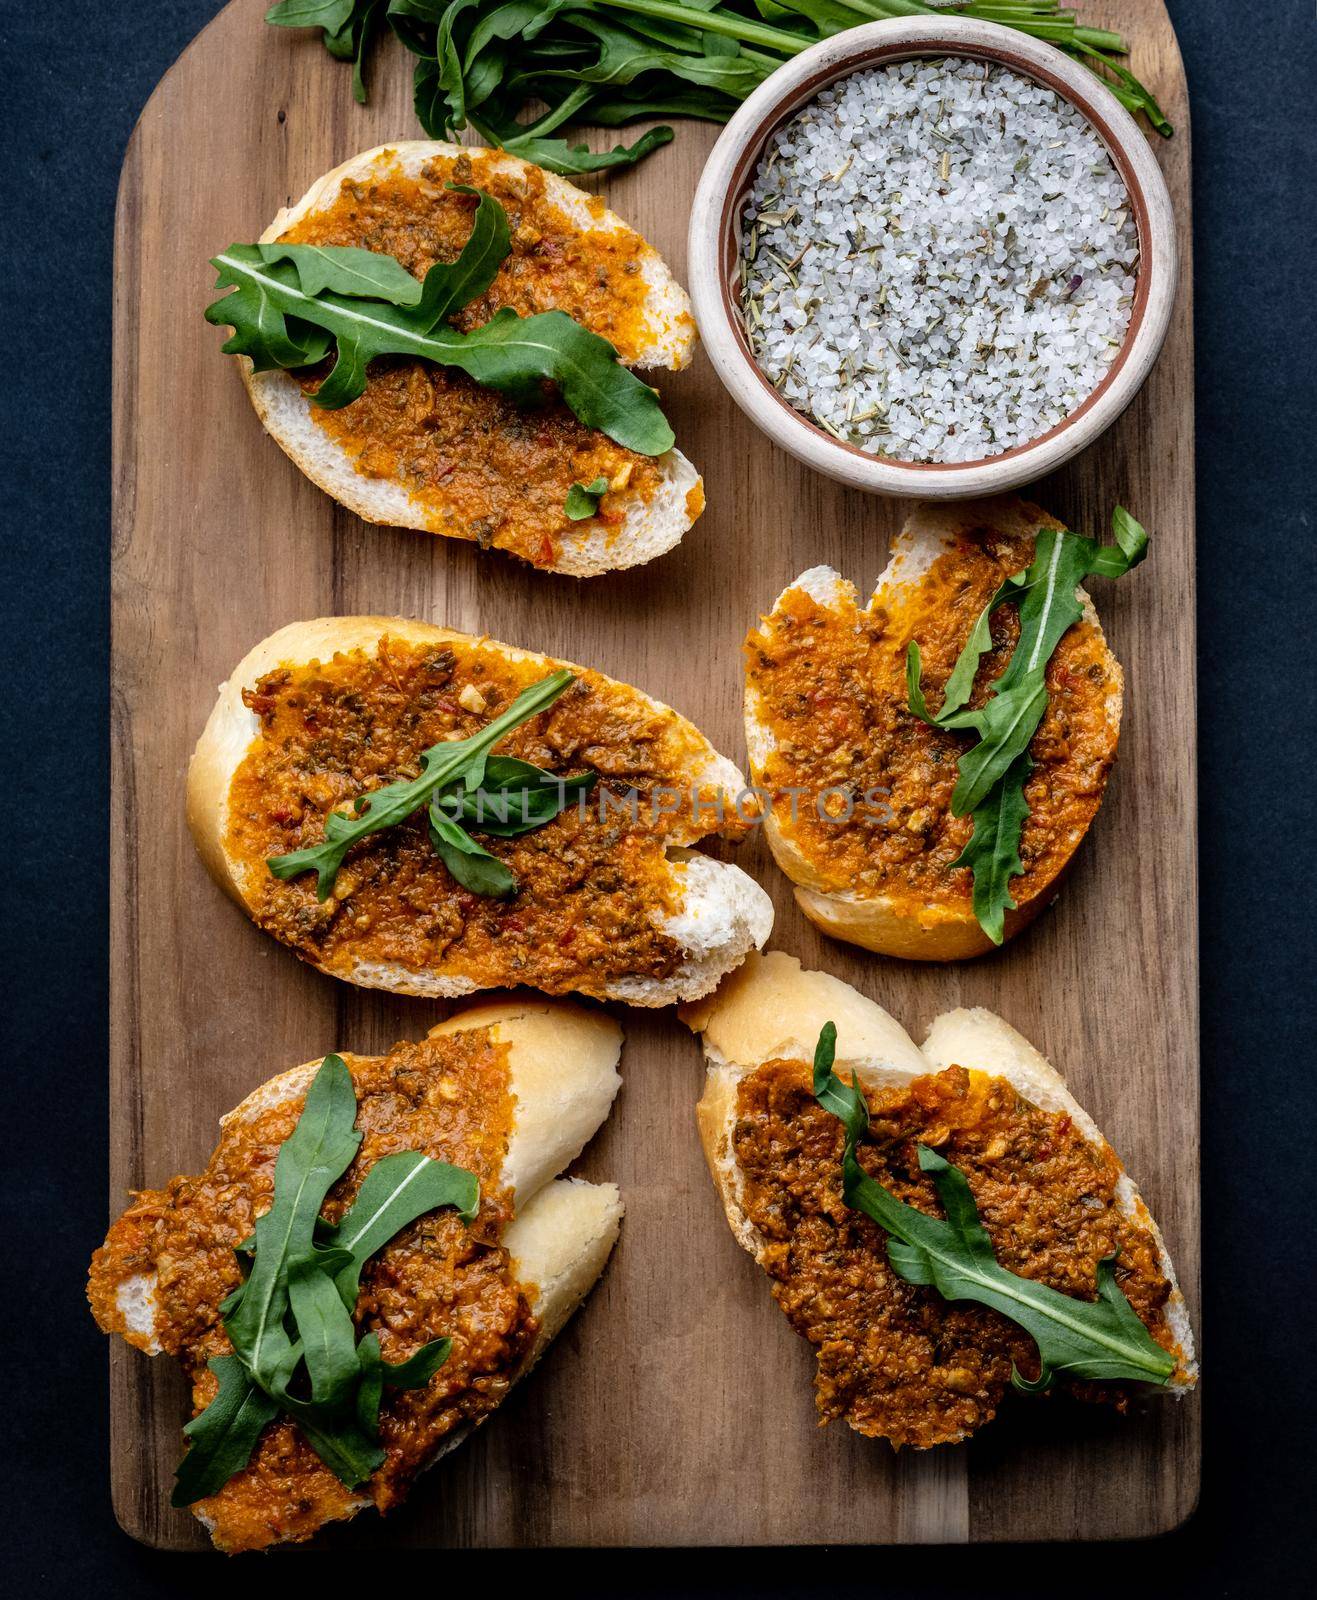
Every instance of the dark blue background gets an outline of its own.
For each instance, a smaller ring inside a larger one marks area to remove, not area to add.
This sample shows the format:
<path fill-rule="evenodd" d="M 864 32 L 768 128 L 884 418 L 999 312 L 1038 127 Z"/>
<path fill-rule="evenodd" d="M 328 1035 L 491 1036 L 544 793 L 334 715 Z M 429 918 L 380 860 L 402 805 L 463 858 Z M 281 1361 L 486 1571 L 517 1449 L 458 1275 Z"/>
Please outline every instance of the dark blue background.
<path fill-rule="evenodd" d="M 1314 111 L 1316 25 L 1312 0 L 1171 0 L 1192 93 L 1196 246 L 1206 1370 L 1206 1481 L 1201 1510 L 1182 1532 L 1141 1546 L 957 1551 L 445 1557 L 375 1575 L 375 1587 L 555 1581 L 609 1594 L 1148 1593 L 1153 1566 L 1172 1593 L 1256 1595 L 1301 1573 L 1312 1541 L 1313 1233 L 1303 1171 L 1313 1172 L 1312 805 L 1313 673 Z M 41 1594 L 165 1594 L 203 1579 L 197 1561 L 142 1551 L 116 1529 L 108 1500 L 105 1350 L 81 1297 L 87 1256 L 102 1235 L 106 1211 L 108 544 L 111 242 L 114 196 L 122 152 L 135 119 L 162 72 L 217 9 L 219 0 L 65 0 L 57 6 L 9 0 L 0 31 L 6 201 L 0 226 L 4 529 L 0 591 L 10 688 L 0 695 L 6 859 L 2 866 L 5 1108 L 0 1125 L 0 1322 L 9 1350 L 0 1413 L 12 1438 L 0 1454 L 1 1550 L 14 1561 L 13 1582 Z M 240 1584 L 277 1577 L 333 1580 L 318 1556 L 310 1566 L 229 1569 Z"/>

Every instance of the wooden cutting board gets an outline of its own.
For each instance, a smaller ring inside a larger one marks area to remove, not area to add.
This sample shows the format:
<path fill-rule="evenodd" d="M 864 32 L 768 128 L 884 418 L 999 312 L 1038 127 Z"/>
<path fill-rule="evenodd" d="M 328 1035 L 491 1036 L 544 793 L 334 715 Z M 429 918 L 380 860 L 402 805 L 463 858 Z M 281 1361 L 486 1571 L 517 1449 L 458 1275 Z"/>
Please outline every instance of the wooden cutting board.
<path fill-rule="evenodd" d="M 370 1052 L 421 1034 L 442 1012 L 428 1003 L 353 989 L 309 970 L 252 926 L 206 877 L 183 822 L 184 767 L 220 682 L 254 641 L 290 620 L 354 611 L 419 616 L 593 665 L 671 702 L 742 763 L 740 639 L 802 568 L 827 561 L 865 587 L 876 577 L 903 507 L 816 478 L 754 431 L 723 393 L 704 358 L 662 387 L 679 440 L 704 471 L 710 508 L 676 552 L 632 572 L 582 582 L 538 573 L 468 544 L 363 525 L 306 481 L 261 429 L 202 309 L 213 296 L 208 257 L 232 240 L 252 238 L 318 175 L 360 149 L 415 133 L 408 68 L 391 44 L 376 62 L 368 108 L 352 103 L 347 72 L 315 40 L 262 25 L 267 0 L 234 0 L 165 76 L 141 119 L 125 160 L 118 210 L 115 284 L 111 1211 L 129 1190 L 205 1164 L 220 1115 L 268 1075 L 334 1047 Z M 702 1161 L 692 1114 L 704 1078 L 698 1047 L 671 1013 L 625 1012 L 624 1091 L 580 1170 L 620 1181 L 629 1210 L 608 1272 L 533 1378 L 387 1522 L 370 1515 L 326 1537 L 335 1546 L 767 1545 L 1134 1537 L 1170 1529 L 1193 1509 L 1199 1480 L 1199 1403 L 1156 1403 L 1126 1420 L 1064 1402 L 1015 1403 L 971 1445 L 900 1456 L 841 1427 L 815 1427 L 810 1354 L 771 1301 L 767 1282 L 732 1240 Z M 757 842 L 738 857 L 775 896 L 775 943 L 877 998 L 917 1035 L 946 1006 L 981 1003 L 1002 1013 L 1052 1058 L 1122 1154 L 1164 1227 L 1195 1317 L 1199 1274 L 1194 637 L 1194 524 L 1188 111 L 1178 50 L 1162 4 L 1083 0 L 1084 19 L 1122 28 L 1134 41 L 1133 69 L 1155 89 L 1178 132 L 1156 146 L 1178 211 L 1183 283 L 1162 359 L 1133 408 L 1096 448 L 1034 493 L 1074 528 L 1102 531 L 1118 498 L 1153 531 L 1151 559 L 1097 599 L 1128 680 L 1121 755 L 1108 798 L 1058 905 L 1000 955 L 946 969 L 891 962 L 824 939 L 797 914 L 786 882 Z M 167 1504 L 187 1403 L 179 1372 L 112 1345 L 112 1495 L 123 1528 L 156 1547 L 204 1547 L 198 1524 Z M 608 187 L 610 202 L 684 272 L 687 203 L 716 130 L 682 123 L 674 144 Z"/>

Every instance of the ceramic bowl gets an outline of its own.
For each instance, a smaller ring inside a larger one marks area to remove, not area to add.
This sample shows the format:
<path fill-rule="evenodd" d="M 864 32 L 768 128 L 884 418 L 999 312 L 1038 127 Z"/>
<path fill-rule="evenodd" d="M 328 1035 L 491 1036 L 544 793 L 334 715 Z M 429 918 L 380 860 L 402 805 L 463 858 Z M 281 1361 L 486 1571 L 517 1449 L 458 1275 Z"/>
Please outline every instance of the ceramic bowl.
<path fill-rule="evenodd" d="M 954 500 L 1001 492 L 1038 478 L 1079 453 L 1107 430 L 1135 396 L 1160 350 L 1168 327 L 1177 277 L 1177 250 L 1170 196 L 1145 134 L 1105 86 L 1086 68 L 1054 47 L 998 25 L 950 15 L 875 21 L 821 42 L 783 65 L 750 96 L 723 131 L 705 167 L 695 196 L 689 234 L 688 281 L 703 341 L 720 379 L 738 405 L 771 440 L 811 467 L 853 487 L 889 495 Z M 833 437 L 783 400 L 755 362 L 744 328 L 738 275 L 740 215 L 768 138 L 823 89 L 856 71 L 915 57 L 948 55 L 990 61 L 1047 85 L 1079 110 L 1106 145 L 1129 193 L 1139 244 L 1135 297 L 1123 346 L 1098 388 L 1066 419 L 1031 442 L 978 462 L 917 464 L 876 456 Z"/>

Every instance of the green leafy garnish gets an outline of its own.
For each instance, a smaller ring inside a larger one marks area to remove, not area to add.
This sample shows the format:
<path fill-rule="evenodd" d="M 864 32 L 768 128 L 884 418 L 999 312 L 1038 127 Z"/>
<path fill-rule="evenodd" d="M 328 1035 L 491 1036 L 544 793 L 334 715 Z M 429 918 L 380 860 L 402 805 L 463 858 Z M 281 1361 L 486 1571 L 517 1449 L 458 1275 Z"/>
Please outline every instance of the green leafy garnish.
<path fill-rule="evenodd" d="M 575 521 L 583 520 L 593 516 L 597 512 L 599 501 L 608 489 L 609 480 L 604 476 L 598 476 L 589 486 L 577 482 L 573 483 L 567 494 L 564 508 L 568 517 Z"/>
<path fill-rule="evenodd" d="M 1173 132 L 1153 95 L 1121 61 L 1129 47 L 1116 31 L 1085 26 L 1063 0 L 965 0 L 937 5 L 915 0 L 478 0 L 391 0 L 385 12 L 385 0 L 285 0 L 267 15 L 280 26 L 321 26 L 330 53 L 354 63 L 354 92 L 362 99 L 361 59 L 376 22 L 386 14 L 395 33 L 415 56 L 414 103 L 418 118 L 430 137 L 448 139 L 469 126 L 488 142 L 567 176 L 632 165 L 672 138 L 671 127 L 656 127 L 631 146 L 596 152 L 552 135 L 569 122 L 616 128 L 646 117 L 688 117 L 721 122 L 783 62 L 823 39 L 864 23 L 891 17 L 957 14 L 988 21 L 1046 40 L 1088 66 L 1130 111 L 1143 111 L 1161 135 Z M 547 107 L 528 127 L 519 117 L 530 103 Z"/>
<path fill-rule="evenodd" d="M 593 786 L 598 776 L 590 772 L 563 780 L 533 764 L 488 755 L 495 743 L 553 704 L 574 680 L 574 673 L 561 669 L 522 691 L 507 709 L 471 738 L 438 743 L 421 754 L 421 776 L 391 784 L 358 798 L 351 815 L 332 810 L 325 818 L 325 838 L 321 843 L 266 860 L 270 873 L 284 881 L 311 870 L 317 872 L 317 899 L 327 900 L 348 849 L 367 836 L 402 823 L 418 811 L 427 809 L 431 842 L 456 880 L 473 892 L 504 899 L 517 889 L 514 875 L 469 835 L 463 822 L 500 837 L 512 837 L 541 827 Z"/>
<path fill-rule="evenodd" d="M 1112 1257 L 1097 1262 L 1095 1301 L 1081 1300 L 1004 1269 L 998 1262 L 964 1174 L 927 1145 L 918 1145 L 920 1170 L 930 1174 L 946 1216 L 939 1219 L 901 1201 L 861 1168 L 856 1149 L 870 1127 L 868 1109 L 856 1077 L 848 1087 L 833 1071 L 837 1031 L 830 1021 L 821 1030 L 814 1057 L 813 1088 L 818 1103 L 841 1120 L 846 1133 L 843 1160 L 843 1195 L 846 1205 L 865 1214 L 887 1232 L 887 1254 L 892 1269 L 907 1283 L 934 1287 L 946 1301 L 972 1301 L 991 1307 L 1025 1330 L 1039 1347 L 1039 1377 L 1028 1381 L 1012 1366 L 1012 1383 L 1029 1393 L 1045 1390 L 1058 1378 L 1165 1385 L 1175 1371 L 1176 1359 L 1154 1340 L 1116 1283 Z"/>
<path fill-rule="evenodd" d="M 320 408 L 338 409 L 359 398 L 366 388 L 368 362 L 383 355 L 411 356 L 462 370 L 477 382 L 523 405 L 541 404 L 546 383 L 555 384 L 569 410 L 583 423 L 638 453 L 654 456 L 669 450 L 675 440 L 653 390 L 620 363 L 615 347 L 559 310 L 523 317 L 506 305 L 485 323 L 462 333 L 448 324 L 449 317 L 487 291 L 511 247 L 506 211 L 494 198 L 468 186 L 450 185 L 455 191 L 479 197 L 471 233 L 457 261 L 433 265 L 420 283 L 393 258 L 352 247 L 234 244 L 211 261 L 218 273 L 216 288 L 232 290 L 206 308 L 207 321 L 234 329 L 222 351 L 249 357 L 255 371 L 305 369 L 336 351 L 334 365 L 311 398 Z"/>
<path fill-rule="evenodd" d="M 473 1222 L 478 1208 L 478 1188 L 468 1173 L 432 1159 L 417 1151 L 386 1155 L 371 1167 L 351 1207 L 325 1241 L 348 1256 L 333 1280 L 346 1306 L 355 1307 L 361 1271 L 368 1259 L 379 1251 L 399 1230 L 426 1213 L 443 1206 L 454 1206 L 464 1222 Z"/>
<path fill-rule="evenodd" d="M 392 1365 L 382 1361 L 377 1333 L 371 1332 L 362 1339 L 356 1350 L 363 1376 L 355 1400 L 355 1417 L 358 1428 L 368 1436 L 373 1436 L 378 1428 L 379 1409 L 384 1385 L 402 1389 L 423 1387 L 444 1364 L 451 1353 L 452 1340 L 444 1338 L 429 1342 L 405 1361 Z"/>
<path fill-rule="evenodd" d="M 556 174 L 568 177 L 633 166 L 648 155 L 672 141 L 674 135 L 671 127 L 661 126 L 650 129 L 630 145 L 618 144 L 606 151 L 593 151 L 584 143 L 570 144 L 564 139 L 550 138 L 527 131 L 517 136 L 499 137 L 491 128 L 471 117 L 472 124 L 490 144 L 500 146 L 508 152 Z"/>
<path fill-rule="evenodd" d="M 268 1393 L 276 1394 L 291 1374 L 292 1343 L 285 1328 L 289 1302 L 289 1266 L 302 1258 L 312 1259 L 321 1248 L 314 1240 L 314 1226 L 329 1190 L 351 1164 L 362 1137 L 354 1128 L 356 1102 L 350 1075 L 341 1057 L 329 1056 L 312 1083 L 296 1128 L 280 1148 L 275 1167 L 273 1204 L 255 1225 L 255 1250 L 252 1269 L 240 1289 L 224 1303 L 225 1327 L 250 1376 Z"/>
<path fill-rule="evenodd" d="M 460 820 L 482 832 L 499 837 L 515 837 L 544 825 L 595 787 L 598 775 L 592 771 L 563 779 L 532 764 L 510 757 L 492 756 L 487 759 L 483 780 L 476 790 L 446 797 L 444 803 L 450 814 L 460 799 Z"/>
<path fill-rule="evenodd" d="M 423 285 L 392 256 L 354 247 L 288 244 L 277 242 L 255 246 L 266 265 L 286 260 L 296 266 L 301 287 L 309 294 L 315 295 L 327 290 L 350 297 L 384 300 L 399 306 L 415 306 L 422 300 Z"/>
<path fill-rule="evenodd" d="M 266 13 L 266 21 L 275 25 L 293 28 L 320 27 L 325 48 L 334 58 L 353 63 L 353 93 L 358 103 L 365 104 L 367 96 L 364 78 L 364 60 L 371 42 L 387 11 L 388 0 L 281 0 Z"/>
<path fill-rule="evenodd" d="M 518 885 L 516 877 L 506 865 L 472 838 L 461 825 L 450 821 L 435 803 L 429 809 L 429 835 L 432 845 L 454 879 L 469 892 L 496 899 L 506 899 L 515 895 Z"/>
<path fill-rule="evenodd" d="M 172 1503 L 182 1507 L 213 1494 L 247 1464 L 263 1428 L 280 1414 L 292 1417 L 326 1465 L 351 1489 L 363 1482 L 385 1457 L 376 1440 L 382 1386 L 413 1387 L 427 1383 L 452 1350 L 449 1338 L 432 1341 L 396 1366 L 383 1362 L 375 1332 L 357 1341 L 353 1316 L 364 1264 L 410 1223 L 428 1212 L 450 1205 L 468 1223 L 479 1209 L 479 1186 L 474 1174 L 413 1151 L 384 1156 L 371 1167 L 351 1207 L 334 1228 L 319 1218 L 327 1194 L 352 1162 L 363 1136 L 355 1129 L 356 1099 L 350 1073 L 340 1056 L 329 1055 L 311 1083 L 298 1124 L 278 1152 L 271 1205 L 237 1253 L 253 1256 L 248 1276 L 219 1308 L 234 1353 L 208 1362 L 220 1383 L 217 1397 L 184 1429 L 191 1445 L 178 1470 Z"/>
<path fill-rule="evenodd" d="M 1009 880 L 1023 871 L 1018 849 L 1029 810 L 1023 789 L 1033 765 L 1027 750 L 1047 708 L 1046 667 L 1061 638 L 1083 614 L 1075 589 L 1089 576 L 1119 577 L 1145 558 L 1148 534 L 1123 507 L 1117 506 L 1112 521 L 1116 545 L 1106 545 L 1068 531 L 1045 528 L 1038 532 L 1033 561 L 1026 570 L 1005 579 L 980 613 L 946 683 L 942 706 L 936 714 L 930 712 L 921 681 L 922 661 L 917 641 L 908 644 L 906 667 L 909 710 L 934 728 L 975 732 L 978 740 L 961 756 L 950 808 L 955 816 L 973 815 L 974 832 L 952 867 L 968 867 L 973 875 L 973 903 L 977 920 L 995 944 L 1002 943 L 1005 911 L 1017 908 L 1009 890 Z M 1009 601 L 1018 604 L 1019 635 L 1007 665 L 982 709 L 966 709 L 982 658 L 992 647 L 990 623 L 994 611 Z"/>
<path fill-rule="evenodd" d="M 254 1384 L 236 1355 L 214 1357 L 206 1364 L 219 1380 L 219 1391 L 214 1400 L 182 1429 L 191 1446 L 177 1469 L 171 1504 L 185 1506 L 217 1493 L 232 1476 L 247 1465 L 261 1432 L 279 1413 L 279 1404 Z"/>

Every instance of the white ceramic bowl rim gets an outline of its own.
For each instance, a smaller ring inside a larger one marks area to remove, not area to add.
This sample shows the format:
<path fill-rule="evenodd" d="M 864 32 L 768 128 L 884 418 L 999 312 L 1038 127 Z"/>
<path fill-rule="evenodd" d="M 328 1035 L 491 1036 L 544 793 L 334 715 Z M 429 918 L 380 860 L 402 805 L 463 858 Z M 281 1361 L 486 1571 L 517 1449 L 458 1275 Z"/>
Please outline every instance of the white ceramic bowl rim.
<path fill-rule="evenodd" d="M 693 204 L 689 234 L 688 279 L 702 338 L 719 377 L 734 399 L 759 427 L 801 461 L 846 483 L 876 492 L 931 498 L 957 498 L 1004 491 L 1045 474 L 1089 445 L 1120 415 L 1140 387 L 1165 339 L 1178 271 L 1172 206 L 1158 163 L 1137 123 L 1093 72 L 1051 45 L 996 24 L 949 15 L 870 22 L 821 42 L 785 63 L 746 100 L 721 134 L 702 173 Z M 963 463 L 906 462 L 876 457 L 827 433 L 781 397 L 754 360 L 739 312 L 739 215 L 768 137 L 825 87 L 865 68 L 924 55 L 989 59 L 1049 86 L 1079 110 L 1103 140 L 1129 192 L 1140 252 L 1130 324 L 1120 351 L 1101 383 L 1077 409 L 1039 438 L 994 457 Z"/>

